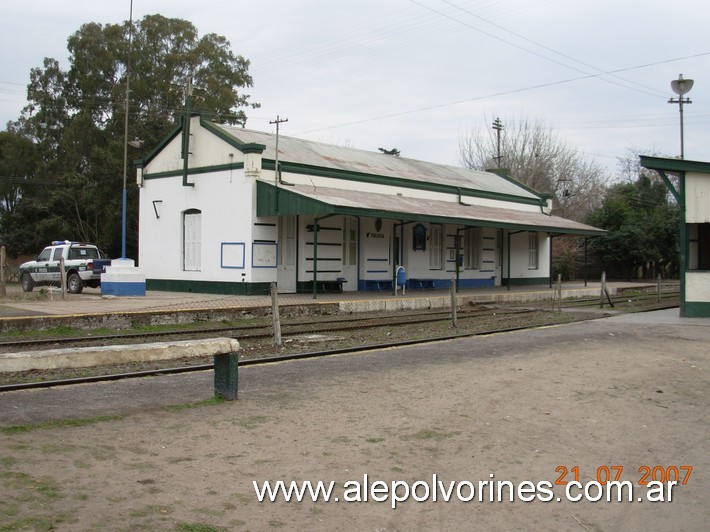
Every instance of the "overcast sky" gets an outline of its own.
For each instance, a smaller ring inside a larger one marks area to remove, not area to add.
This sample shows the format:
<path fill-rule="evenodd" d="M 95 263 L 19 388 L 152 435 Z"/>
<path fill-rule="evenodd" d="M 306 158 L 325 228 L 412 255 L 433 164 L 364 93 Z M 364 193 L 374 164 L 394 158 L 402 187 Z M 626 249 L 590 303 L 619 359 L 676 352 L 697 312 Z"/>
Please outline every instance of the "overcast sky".
<path fill-rule="evenodd" d="M 399 149 L 403 156 L 447 164 L 459 165 L 459 141 L 467 131 L 488 126 L 496 116 L 510 126 L 523 118 L 543 121 L 566 145 L 612 169 L 628 149 L 674 157 L 680 154 L 678 105 L 667 103 L 673 95 L 669 82 L 681 75 L 696 82 L 689 96 L 693 104 L 684 106 L 686 159 L 710 161 L 710 2 L 704 0 L 327 0 L 133 0 L 133 20 L 155 13 L 191 21 L 201 34 L 216 33 L 227 37 L 234 52 L 250 60 L 254 86 L 246 91 L 262 108 L 248 111 L 247 128 L 273 132 L 276 116 L 289 119 L 280 128 L 282 134 L 376 151 L 378 147 Z M 45 57 L 53 57 L 68 67 L 67 38 L 85 22 L 116 23 L 129 19 L 130 0 L 27 0 L 4 2 L 0 30 L 0 125 L 17 118 L 24 104 L 30 69 L 41 66 Z"/>

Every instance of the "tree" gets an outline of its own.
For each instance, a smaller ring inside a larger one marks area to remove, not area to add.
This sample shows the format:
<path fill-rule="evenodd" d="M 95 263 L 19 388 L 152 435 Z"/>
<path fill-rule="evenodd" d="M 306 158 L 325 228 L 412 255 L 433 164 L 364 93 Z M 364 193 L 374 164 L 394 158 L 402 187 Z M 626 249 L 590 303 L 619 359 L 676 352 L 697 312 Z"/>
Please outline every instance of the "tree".
<path fill-rule="evenodd" d="M 678 205 L 671 201 L 665 185 L 648 170 L 642 169 L 635 182 L 619 183 L 609 188 L 600 207 L 588 215 L 587 223 L 607 230 L 607 234 L 591 240 L 590 250 L 602 266 L 611 276 L 619 278 L 646 278 L 658 275 L 673 276 L 678 273 L 679 241 L 678 227 L 679 219 Z"/>
<path fill-rule="evenodd" d="M 33 143 L 22 137 L 8 132 L 0 132 L 0 236 L 4 234 L 4 221 L 15 212 L 17 205 L 34 173 L 35 159 L 35 147 Z"/>
<path fill-rule="evenodd" d="M 28 104 L 17 121 L 8 125 L 9 130 L 36 144 L 37 162 L 36 175 L 45 185 L 32 194 L 27 193 L 20 198 L 11 226 L 17 233 L 9 236 L 17 246 L 16 253 L 36 250 L 37 242 L 60 238 L 94 241 L 115 256 L 120 248 L 121 230 L 121 193 L 123 181 L 123 158 L 129 24 L 85 24 L 68 39 L 69 67 L 65 72 L 54 58 L 46 58 L 42 67 L 31 69 L 28 90 Z M 150 14 L 134 24 L 130 60 L 129 135 L 144 141 L 145 146 L 154 146 L 177 125 L 183 110 L 188 79 L 194 80 L 193 111 L 205 112 L 224 122 L 243 125 L 246 121 L 244 106 L 257 107 L 241 89 L 252 86 L 248 60 L 234 54 L 225 38 L 212 33 L 199 38 L 196 28 L 188 21 Z M 132 185 L 128 190 L 128 249 L 135 257 L 137 225 L 136 189 Z M 66 221 L 59 226 L 40 227 L 31 242 L 19 228 L 35 223 L 38 209 Z M 131 159 L 144 154 L 133 153 Z M 69 232 L 57 235 L 56 230 Z M 33 203 L 21 208 L 23 202 Z"/>
<path fill-rule="evenodd" d="M 566 146 L 553 131 L 545 127 L 542 122 L 523 119 L 518 121 L 510 121 L 498 131 L 488 128 L 473 130 L 463 136 L 459 142 L 460 163 L 467 168 L 485 170 L 498 167 L 507 169 L 513 177 L 525 185 L 539 192 L 555 193 L 554 213 L 564 217 L 580 220 L 589 212 L 599 206 L 608 177 L 604 168 L 583 158 L 574 150 Z M 500 161 L 497 161 L 498 145 L 498 134 L 500 134 Z"/>

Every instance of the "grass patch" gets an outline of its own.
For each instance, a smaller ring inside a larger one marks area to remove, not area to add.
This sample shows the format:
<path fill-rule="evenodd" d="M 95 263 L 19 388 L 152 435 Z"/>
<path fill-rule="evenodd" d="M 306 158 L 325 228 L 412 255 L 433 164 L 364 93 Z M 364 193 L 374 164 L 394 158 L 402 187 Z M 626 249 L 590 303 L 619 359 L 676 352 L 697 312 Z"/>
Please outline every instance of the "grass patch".
<path fill-rule="evenodd" d="M 365 441 L 368 443 L 379 443 L 385 441 L 385 438 L 379 437 L 373 437 L 369 438 L 365 438 Z"/>
<path fill-rule="evenodd" d="M 223 397 L 219 396 L 214 396 L 212 398 L 200 401 L 188 403 L 167 406 L 165 409 L 172 412 L 179 412 L 190 409 L 222 404 L 226 401 Z"/>
<path fill-rule="evenodd" d="M 148 517 L 155 515 L 165 515 L 173 511 L 172 510 L 171 506 L 154 505 L 147 505 L 141 509 L 130 512 L 130 516 L 136 518 Z"/>
<path fill-rule="evenodd" d="M 57 529 L 57 525 L 74 522 L 74 519 L 68 514 L 63 513 L 55 516 L 42 517 L 36 516 L 25 518 L 12 522 L 5 523 L 0 525 L 0 532 L 23 530 L 49 531 Z"/>
<path fill-rule="evenodd" d="M 0 466 L 7 468 L 17 463 L 17 459 L 13 457 L 7 456 L 2 456 L 4 457 L 0 457 Z"/>
<path fill-rule="evenodd" d="M 126 415 L 109 415 L 105 416 L 98 416 L 91 418 L 63 420 L 49 421 L 35 424 L 23 425 L 18 425 L 0 428 L 0 433 L 8 435 L 12 435 L 43 429 L 56 429 L 70 427 L 79 427 L 104 422 L 120 420 L 124 419 Z"/>
<path fill-rule="evenodd" d="M 228 529 L 219 527 L 218 527 L 202 523 L 178 523 L 176 526 L 176 530 L 182 532 L 220 532 Z"/>
<path fill-rule="evenodd" d="M 54 480 L 49 478 L 36 478 L 25 473 L 14 471 L 0 472 L 0 484 L 7 489 L 16 491 L 16 497 L 9 493 L 5 495 L 5 504 L 12 500 L 34 504 L 38 502 L 43 504 L 50 501 L 62 498 L 61 489 Z"/>
<path fill-rule="evenodd" d="M 430 440 L 441 440 L 449 438 L 453 436 L 451 433 L 441 432 L 434 430 L 422 429 L 416 433 L 409 435 L 405 435 L 400 437 L 401 439 L 406 441 L 419 440 L 423 441 Z"/>
<path fill-rule="evenodd" d="M 238 419 L 234 423 L 243 428 L 250 430 L 257 428 L 260 425 L 268 421 L 268 416 L 251 416 L 245 419 Z"/>

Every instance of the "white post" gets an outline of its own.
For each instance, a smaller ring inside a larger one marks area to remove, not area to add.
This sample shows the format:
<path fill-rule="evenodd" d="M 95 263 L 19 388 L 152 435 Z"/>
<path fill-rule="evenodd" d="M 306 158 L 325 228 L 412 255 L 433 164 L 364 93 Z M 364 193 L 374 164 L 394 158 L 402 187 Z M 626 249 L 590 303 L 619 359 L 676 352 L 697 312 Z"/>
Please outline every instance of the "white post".
<path fill-rule="evenodd" d="M 277 288 L 277 282 L 271 282 L 271 289 L 272 311 L 272 317 L 274 336 L 274 342 L 277 347 L 282 345 L 280 321 Z"/>

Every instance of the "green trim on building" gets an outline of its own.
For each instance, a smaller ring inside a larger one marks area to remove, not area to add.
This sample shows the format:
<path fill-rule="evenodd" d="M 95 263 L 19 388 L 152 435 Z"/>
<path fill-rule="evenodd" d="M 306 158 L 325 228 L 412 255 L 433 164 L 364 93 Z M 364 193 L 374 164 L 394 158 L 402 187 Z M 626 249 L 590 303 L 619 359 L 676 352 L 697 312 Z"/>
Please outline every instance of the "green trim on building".
<path fill-rule="evenodd" d="M 640 162 L 641 166 L 653 170 L 662 170 L 674 172 L 693 172 L 706 174 L 710 174 L 710 162 L 693 161 L 684 159 L 666 158 L 640 155 Z"/>
<path fill-rule="evenodd" d="M 257 143 L 243 143 L 223 129 L 209 120 L 205 119 L 205 117 L 201 117 L 200 121 L 200 125 L 204 128 L 243 153 L 263 153 L 267 146 Z"/>
<path fill-rule="evenodd" d="M 174 279 L 146 279 L 146 289 L 150 290 L 174 292 L 189 292 L 211 294 L 240 295 L 268 295 L 270 292 L 270 283 L 256 283 L 234 282 L 184 280 Z"/>
<path fill-rule="evenodd" d="M 538 198 L 528 198 L 509 194 L 485 191 L 457 186 L 426 182 L 397 177 L 385 176 L 345 170 L 312 166 L 303 164 L 284 161 L 278 161 L 282 173 L 287 172 L 296 174 L 309 175 L 373 184 L 377 184 L 389 186 L 401 186 L 406 188 L 457 195 L 459 193 L 468 196 L 544 207 L 546 201 L 537 193 L 530 189 L 529 192 L 538 196 Z M 264 159 L 262 163 L 263 169 L 274 169 L 274 161 L 270 159 Z M 521 185 L 510 178 L 505 178 L 516 184 Z M 524 191 L 528 187 L 521 186 Z"/>
<path fill-rule="evenodd" d="M 313 215 L 319 217 L 331 215 L 362 216 L 366 217 L 390 219 L 407 222 L 414 221 L 423 221 L 444 224 L 455 224 L 474 227 L 487 227 L 527 231 L 560 232 L 561 228 L 509 223 L 496 221 L 476 220 L 464 218 L 425 215 L 413 213 L 396 212 L 360 207 L 343 207 L 330 204 L 294 193 L 286 187 L 277 187 L 262 181 L 257 181 L 257 216 Z M 565 234 L 596 236 L 604 233 L 604 231 L 582 230 L 563 230 Z"/>
<path fill-rule="evenodd" d="M 684 305 L 684 317 L 693 318 L 705 318 L 710 317 L 710 302 L 688 302 L 686 301 Z"/>
<path fill-rule="evenodd" d="M 196 175 L 229 170 L 244 169 L 244 162 L 238 162 L 236 163 L 225 164 L 195 168 L 189 168 L 187 173 L 190 175 Z M 151 173 L 142 175 L 144 180 L 167 178 L 183 176 L 183 170 L 176 170 Z"/>

